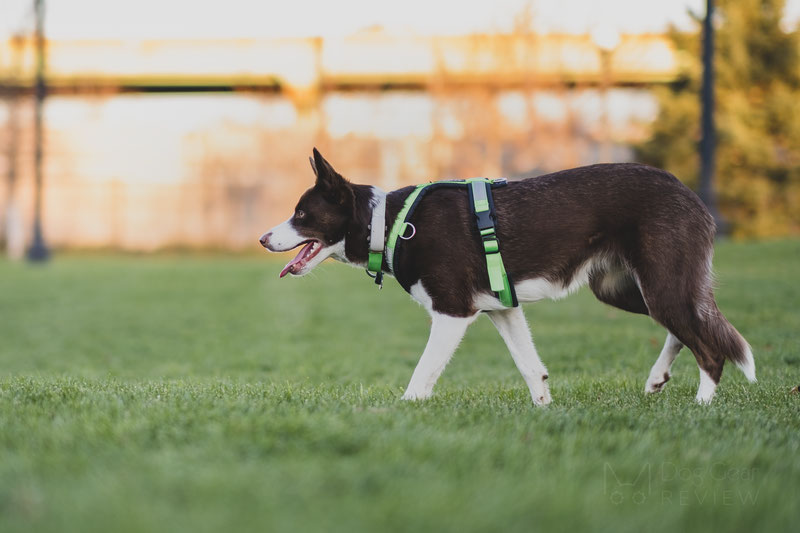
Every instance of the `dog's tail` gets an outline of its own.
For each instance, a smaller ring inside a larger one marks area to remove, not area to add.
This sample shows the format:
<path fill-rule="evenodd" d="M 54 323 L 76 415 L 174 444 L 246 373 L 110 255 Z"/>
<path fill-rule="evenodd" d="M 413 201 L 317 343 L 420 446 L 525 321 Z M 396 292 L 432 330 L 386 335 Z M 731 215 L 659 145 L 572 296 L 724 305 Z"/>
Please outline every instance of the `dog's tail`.
<path fill-rule="evenodd" d="M 706 334 L 702 336 L 707 343 L 711 344 L 710 348 L 716 353 L 722 355 L 736 365 L 750 382 L 756 382 L 755 363 L 751 348 L 744 338 L 724 316 L 715 304 L 712 305 L 705 319 L 701 322 Z"/>

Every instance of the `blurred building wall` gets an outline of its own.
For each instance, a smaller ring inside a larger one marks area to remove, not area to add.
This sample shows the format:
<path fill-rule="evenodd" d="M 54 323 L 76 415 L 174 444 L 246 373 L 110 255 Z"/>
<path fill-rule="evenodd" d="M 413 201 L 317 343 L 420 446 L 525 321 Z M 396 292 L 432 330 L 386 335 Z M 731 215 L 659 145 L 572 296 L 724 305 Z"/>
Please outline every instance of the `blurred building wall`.
<path fill-rule="evenodd" d="M 657 111 L 655 100 L 634 67 L 645 47 L 620 47 L 616 65 L 621 75 L 605 88 L 598 77 L 597 51 L 581 37 L 537 45 L 551 50 L 531 55 L 523 53 L 529 43 L 518 39 L 441 41 L 433 54 L 430 43 L 403 48 L 412 58 L 392 65 L 384 36 L 366 35 L 321 47 L 319 40 L 309 42 L 323 62 L 314 68 L 315 77 L 286 73 L 281 91 L 129 94 L 112 90 L 125 84 L 156 83 L 152 71 L 171 72 L 169 84 L 195 84 L 199 75 L 235 86 L 243 82 L 233 71 L 257 64 L 252 54 L 225 69 L 213 61 L 182 63 L 174 51 L 172 64 L 162 56 L 149 73 L 141 68 L 103 70 L 106 59 L 75 59 L 72 63 L 54 53 L 51 74 L 55 92 L 46 101 L 44 231 L 49 243 L 57 247 L 150 250 L 168 247 L 250 248 L 263 231 L 286 218 L 301 192 L 313 183 L 307 157 L 316 145 L 342 174 L 355 181 L 390 189 L 427 180 L 481 175 L 517 178 L 599 161 L 624 161 L 632 157 L 627 144 L 644 136 Z M 17 180 L 14 195 L 28 240 L 32 207 L 32 103 L 28 97 L 0 102 L 0 209 L 9 204 L 9 188 L 5 179 L 11 159 L 6 147 L 16 144 Z M 667 57 L 660 70 L 650 65 L 650 73 L 666 79 L 674 73 L 676 58 L 656 46 L 656 57 Z M 254 70 L 247 84 L 258 78 L 267 86 L 277 74 Z M 210 48 L 187 46 L 183 52 L 215 57 Z M 12 104 L 19 124 L 15 143 L 10 143 Z M 514 59 L 503 63 L 498 60 L 515 49 Z M 283 62 L 299 56 L 289 47 Z M 447 56 L 447 68 L 430 60 Z M 624 57 L 637 58 L 625 69 Z"/>
<path fill-rule="evenodd" d="M 48 81 L 51 87 L 95 89 L 160 85 L 264 87 L 272 86 L 293 92 L 322 87 L 401 84 L 427 86 L 443 78 L 451 85 L 460 84 L 499 86 L 600 82 L 603 77 L 603 51 L 590 35 L 554 34 L 540 35 L 529 33 L 452 36 L 424 36 L 388 34 L 378 29 L 338 38 L 191 40 L 63 40 L 47 42 Z M 670 39 L 658 34 L 621 35 L 612 55 L 611 71 L 615 84 L 666 82 L 673 78 L 680 60 Z M 20 53 L 14 53 L 14 40 L 0 41 L 0 74 L 18 68 L 23 79 L 32 79 L 35 66 L 33 40 L 23 38 Z"/>

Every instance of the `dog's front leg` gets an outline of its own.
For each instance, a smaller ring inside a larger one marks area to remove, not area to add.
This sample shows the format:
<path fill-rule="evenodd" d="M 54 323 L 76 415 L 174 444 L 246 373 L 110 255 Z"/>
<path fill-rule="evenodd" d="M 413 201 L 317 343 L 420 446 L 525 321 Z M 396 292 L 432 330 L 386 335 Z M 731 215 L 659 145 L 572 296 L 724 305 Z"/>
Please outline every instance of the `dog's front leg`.
<path fill-rule="evenodd" d="M 431 311 L 432 323 L 429 339 L 424 351 L 415 369 L 406 391 L 402 398 L 406 400 L 416 400 L 430 397 L 435 384 L 464 335 L 468 326 L 472 323 L 477 315 L 469 317 L 455 317 Z"/>
<path fill-rule="evenodd" d="M 504 340 L 513 358 L 529 389 L 534 405 L 546 405 L 550 403 L 551 399 L 549 388 L 546 381 L 548 377 L 547 370 L 537 354 L 526 320 L 521 307 L 489 312 L 489 316 Z"/>

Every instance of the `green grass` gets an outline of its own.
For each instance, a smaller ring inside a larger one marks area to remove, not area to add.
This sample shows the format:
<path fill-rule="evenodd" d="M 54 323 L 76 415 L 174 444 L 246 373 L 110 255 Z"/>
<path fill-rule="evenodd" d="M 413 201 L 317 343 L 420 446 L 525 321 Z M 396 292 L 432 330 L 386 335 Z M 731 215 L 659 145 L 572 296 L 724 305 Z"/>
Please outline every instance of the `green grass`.
<path fill-rule="evenodd" d="M 398 400 L 428 337 L 428 317 L 391 279 L 379 293 L 361 271 L 328 263 L 304 279 L 277 280 L 280 263 L 267 257 L 62 255 L 45 267 L 0 263 L 0 532 L 23 531 L 510 531 L 590 529 L 615 531 L 718 530 L 763 531 L 796 529 L 800 513 L 800 396 L 788 391 L 800 383 L 799 308 L 800 241 L 719 245 L 717 255 L 719 307 L 753 345 L 760 382 L 752 386 L 729 364 L 711 407 L 693 404 L 699 374 L 691 353 L 684 351 L 675 363 L 674 376 L 662 394 L 645 398 L 641 391 L 665 333 L 645 317 L 630 315 L 599 304 L 586 290 L 562 302 L 541 302 L 526 308 L 537 346 L 549 370 L 553 405 L 536 408 L 492 324 L 483 316 L 473 325 L 429 401 L 415 404 Z"/>

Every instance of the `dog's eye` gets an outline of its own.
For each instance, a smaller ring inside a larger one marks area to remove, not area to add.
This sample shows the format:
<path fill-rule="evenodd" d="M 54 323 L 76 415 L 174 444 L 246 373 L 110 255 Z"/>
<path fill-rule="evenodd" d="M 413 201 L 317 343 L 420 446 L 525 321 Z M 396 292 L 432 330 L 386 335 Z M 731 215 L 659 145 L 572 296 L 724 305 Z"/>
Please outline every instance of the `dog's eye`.
<path fill-rule="evenodd" d="M 300 219 L 301 219 L 305 218 L 306 214 L 303 210 L 297 210 L 295 213 L 295 218 Z"/>

